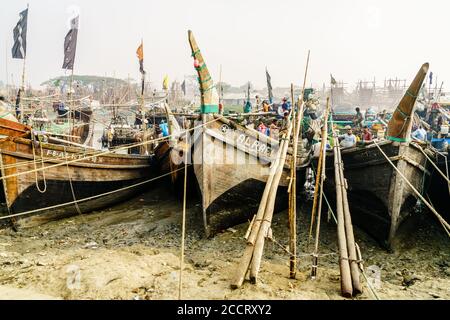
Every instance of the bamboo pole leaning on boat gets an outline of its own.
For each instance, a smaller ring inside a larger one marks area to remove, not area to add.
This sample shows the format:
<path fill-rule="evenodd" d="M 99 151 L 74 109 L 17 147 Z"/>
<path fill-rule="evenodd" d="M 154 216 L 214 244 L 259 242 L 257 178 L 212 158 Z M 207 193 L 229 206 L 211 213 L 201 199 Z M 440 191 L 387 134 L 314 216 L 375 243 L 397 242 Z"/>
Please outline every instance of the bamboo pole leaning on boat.
<path fill-rule="evenodd" d="M 352 280 L 353 290 L 353 295 L 356 295 L 362 293 L 362 289 L 360 281 L 360 275 L 357 260 L 356 248 L 355 244 L 354 235 L 351 217 L 348 200 L 347 193 L 347 182 L 344 176 L 344 165 L 342 160 L 340 148 L 338 146 L 338 153 L 340 169 L 341 188 L 342 194 L 343 205 L 344 213 L 344 222 L 347 245 L 350 268 Z"/>
<path fill-rule="evenodd" d="M 298 145 L 299 125 L 294 120 L 293 125 L 294 136 L 293 139 L 293 155 L 291 163 L 291 170 L 290 181 L 288 190 L 289 196 L 289 223 L 290 239 L 289 250 L 291 254 L 290 257 L 290 278 L 295 280 L 296 274 L 296 263 L 297 265 L 296 256 L 297 253 L 296 246 L 296 182 L 297 153 Z M 298 112 L 296 112 L 294 98 L 294 88 L 292 83 L 291 85 L 291 99 L 293 111 L 293 119 L 297 119 Z"/>
<path fill-rule="evenodd" d="M 341 292 L 344 297 L 352 297 L 353 292 L 351 274 L 347 246 L 345 225 L 344 218 L 343 198 L 342 190 L 343 186 L 341 180 L 341 170 L 339 152 L 340 154 L 340 148 L 337 135 L 334 133 L 334 164 L 335 174 L 336 196 L 337 229 L 339 256 L 339 262 L 341 278 Z"/>
<path fill-rule="evenodd" d="M 326 148 L 328 137 L 328 125 L 329 103 L 330 99 L 331 98 L 327 97 L 326 107 L 324 115 L 324 124 L 322 128 L 322 132 L 321 137 L 322 139 L 320 148 L 320 156 L 322 160 L 323 165 L 320 171 L 320 177 L 319 175 L 319 171 L 317 171 L 317 177 L 320 182 L 320 188 L 319 203 L 318 207 L 316 227 L 315 242 L 314 250 L 312 258 L 312 264 L 311 277 L 313 280 L 317 276 L 318 256 L 320 225 L 321 213 L 322 207 L 323 189 L 325 177 L 326 155 Z M 316 190 L 315 197 L 318 193 Z M 311 229 L 312 227 L 312 219 L 311 222 Z"/>
<path fill-rule="evenodd" d="M 257 280 L 257 275 L 259 271 L 264 245 L 264 239 L 268 236 L 273 215 L 275 200 L 278 187 L 285 162 L 293 127 L 291 119 L 295 108 L 292 108 L 288 118 L 287 131 L 282 136 L 280 140 L 281 141 L 275 161 L 273 163 L 255 219 L 252 229 L 247 241 L 247 245 L 231 284 L 231 288 L 235 289 L 241 286 L 250 267 L 250 279 L 254 284 Z M 300 128 L 303 112 L 304 105 L 303 100 L 299 100 L 299 110 L 297 119 L 292 119 L 297 121 L 297 128 Z M 310 54 L 308 51 L 308 55 L 303 86 L 301 94 L 303 96 L 309 64 L 309 58 Z"/>

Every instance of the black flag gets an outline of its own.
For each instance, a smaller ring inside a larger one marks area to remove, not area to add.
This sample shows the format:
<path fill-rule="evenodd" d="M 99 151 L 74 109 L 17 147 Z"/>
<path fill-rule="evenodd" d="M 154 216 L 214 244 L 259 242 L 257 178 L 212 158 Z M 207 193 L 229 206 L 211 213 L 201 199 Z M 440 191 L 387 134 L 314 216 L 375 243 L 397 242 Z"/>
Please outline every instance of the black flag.
<path fill-rule="evenodd" d="M 20 18 L 16 26 L 13 30 L 14 44 L 12 50 L 12 57 L 18 59 L 24 59 L 26 56 L 26 42 L 27 26 L 28 8 L 19 14 Z"/>
<path fill-rule="evenodd" d="M 186 82 L 185 79 L 181 85 L 181 88 L 184 95 L 186 95 Z"/>
<path fill-rule="evenodd" d="M 331 73 L 330 75 L 331 79 L 331 83 L 332 85 L 336 85 L 337 83 L 337 82 L 333 76 L 332 75 Z"/>
<path fill-rule="evenodd" d="M 78 16 L 71 20 L 71 28 L 67 34 L 65 38 L 64 47 L 64 60 L 62 68 L 64 69 L 68 69 L 73 70 L 74 63 L 75 59 L 77 41 L 77 37 L 79 20 L 79 16 Z"/>
<path fill-rule="evenodd" d="M 269 74 L 267 68 L 266 70 L 266 74 L 267 82 L 268 92 L 269 102 L 272 103 L 273 101 L 272 87 L 271 82 L 271 78 Z"/>

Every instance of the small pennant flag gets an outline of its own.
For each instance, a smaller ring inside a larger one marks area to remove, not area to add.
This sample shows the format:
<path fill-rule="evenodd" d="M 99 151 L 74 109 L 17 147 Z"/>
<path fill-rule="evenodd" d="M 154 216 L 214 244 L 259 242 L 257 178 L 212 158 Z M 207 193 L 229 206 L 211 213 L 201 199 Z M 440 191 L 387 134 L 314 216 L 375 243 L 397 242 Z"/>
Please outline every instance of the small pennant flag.
<path fill-rule="evenodd" d="M 19 13 L 20 18 L 17 24 L 13 30 L 14 44 L 12 50 L 12 57 L 18 59 L 24 59 L 26 56 L 26 44 L 27 26 L 28 8 Z"/>
<path fill-rule="evenodd" d="M 336 85 L 337 83 L 337 82 L 333 76 L 332 75 L 331 73 L 330 75 L 331 79 L 331 83 L 332 85 Z"/>
<path fill-rule="evenodd" d="M 272 103 L 273 99 L 272 89 L 271 80 L 271 76 L 269 74 L 267 68 L 266 70 L 266 75 L 268 91 L 268 95 L 270 103 Z"/>
<path fill-rule="evenodd" d="M 140 67 L 140 73 L 144 75 L 146 73 L 144 69 L 143 63 L 144 57 L 143 47 L 143 43 L 142 41 L 140 45 L 137 49 L 136 53 L 139 61 Z"/>
<path fill-rule="evenodd" d="M 67 34 L 65 38 L 64 47 L 64 60 L 62 68 L 65 69 L 73 70 L 73 69 L 75 58 L 77 42 L 77 38 L 79 23 L 79 16 L 78 16 L 71 20 L 71 28 Z"/>
<path fill-rule="evenodd" d="M 163 80 L 163 90 L 168 90 L 169 84 L 169 80 L 167 75 L 166 75 Z"/>
<path fill-rule="evenodd" d="M 181 88 L 184 95 L 186 95 L 186 82 L 185 79 L 181 85 Z"/>

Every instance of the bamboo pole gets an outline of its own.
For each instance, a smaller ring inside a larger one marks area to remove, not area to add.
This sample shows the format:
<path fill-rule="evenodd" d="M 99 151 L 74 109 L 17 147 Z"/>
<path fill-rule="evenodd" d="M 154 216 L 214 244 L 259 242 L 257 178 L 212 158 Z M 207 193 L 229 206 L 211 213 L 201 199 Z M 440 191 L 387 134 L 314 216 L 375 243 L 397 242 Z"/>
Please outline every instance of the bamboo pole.
<path fill-rule="evenodd" d="M 352 223 L 348 200 L 346 187 L 346 183 L 343 171 L 344 169 L 341 155 L 340 148 L 337 148 L 340 168 L 340 181 L 341 185 L 344 214 L 344 221 L 347 244 L 348 255 L 350 267 L 353 289 L 353 295 L 356 295 L 362 293 L 362 287 L 360 281 L 360 274 L 357 262 L 357 256 Z"/>
<path fill-rule="evenodd" d="M 346 234 L 344 219 L 344 214 L 342 194 L 342 190 L 343 186 L 341 180 L 341 171 L 339 155 L 339 146 L 337 136 L 335 136 L 334 153 L 335 184 L 336 188 L 337 224 L 338 243 L 339 251 L 339 261 L 341 276 L 341 292 L 344 297 L 351 297 L 353 292 L 351 275 L 349 262 L 348 257 Z"/>
<path fill-rule="evenodd" d="M 72 66 L 71 73 L 69 88 L 69 120 L 68 118 L 69 124 L 69 131 L 71 134 L 74 124 L 74 122 L 75 114 L 72 114 L 73 108 L 73 99 L 72 95 L 73 79 L 74 73 L 73 68 Z M 73 123 L 72 121 L 73 119 Z"/>
<path fill-rule="evenodd" d="M 287 152 L 289 145 L 288 140 L 292 132 L 293 126 L 291 122 L 288 129 L 285 140 L 283 140 L 282 144 L 281 159 L 276 171 L 273 181 L 270 187 L 270 191 L 269 196 L 265 210 L 264 214 L 264 218 L 261 224 L 256 240 L 254 248 L 253 258 L 251 262 L 250 269 L 250 280 L 252 283 L 256 283 L 258 273 L 260 268 L 264 246 L 264 241 L 269 231 L 272 220 L 277 191 L 283 170 L 284 164 L 286 160 Z"/>
<path fill-rule="evenodd" d="M 187 183 L 187 170 L 188 156 L 188 152 L 185 152 L 185 156 L 184 177 L 184 183 L 183 200 L 182 223 L 182 230 L 181 247 L 180 266 L 179 289 L 178 295 L 178 299 L 181 300 L 182 298 L 182 277 L 184 265 L 185 245 L 186 220 L 186 205 Z M 186 143 L 188 143 L 188 131 L 186 131 Z"/>
<path fill-rule="evenodd" d="M 277 155 L 275 160 L 272 164 L 268 179 L 262 197 L 258 211 L 255 217 L 252 229 L 248 238 L 246 248 L 236 271 L 234 278 L 232 279 L 231 286 L 232 289 L 237 289 L 242 285 L 253 257 L 254 248 L 258 233 L 261 227 L 261 223 L 263 219 L 269 196 L 271 194 L 272 186 L 277 169 L 279 166 L 281 154 L 284 145 L 286 141 L 286 133 L 282 137 L 283 140 L 278 150 Z"/>
<path fill-rule="evenodd" d="M 238 288 L 242 285 L 250 265 L 252 263 L 250 274 L 250 279 L 256 282 L 256 276 L 259 269 L 264 242 L 264 238 L 267 234 L 270 228 L 271 218 L 278 185 L 284 165 L 286 154 L 283 155 L 283 151 L 288 149 L 289 143 L 287 143 L 292 131 L 292 125 L 289 117 L 288 126 L 288 132 L 281 137 L 281 141 L 275 161 L 271 164 L 271 170 L 265 187 L 260 205 L 254 221 L 253 227 L 249 236 L 245 250 L 231 283 L 231 288 L 234 289 Z M 308 50 L 308 55 L 303 86 L 303 93 L 306 83 L 306 79 L 308 71 L 310 53 Z M 301 116 L 303 113 L 303 103 L 301 103 L 299 112 L 298 123 L 301 123 Z M 264 214 L 271 211 L 269 216 Z M 278 182 L 274 184 L 278 175 Z M 270 222 L 265 219 L 270 217 Z M 269 201 L 269 197 L 274 200 Z M 292 108 L 290 115 L 292 117 Z M 253 263 L 256 257 L 257 261 Z M 263 224 L 263 218 L 265 223 Z"/>
<path fill-rule="evenodd" d="M 296 246 L 296 231 L 297 233 L 296 226 L 296 174 L 297 158 L 298 138 L 298 134 L 297 127 L 299 127 L 294 120 L 293 122 L 293 129 L 294 133 L 293 144 L 292 160 L 291 167 L 291 176 L 290 183 L 291 187 L 289 191 L 289 216 L 290 246 L 290 278 L 295 280 L 296 274 L 296 263 L 297 265 L 296 257 L 297 253 Z M 293 118 L 296 119 L 298 112 L 295 111 L 294 92 L 294 88 L 292 83 L 291 85 L 291 98 L 293 113 Z"/>
<path fill-rule="evenodd" d="M 323 154 L 324 153 L 320 152 L 319 156 L 317 169 L 316 174 L 315 188 L 314 193 L 313 204 L 311 214 L 311 220 L 309 233 L 308 240 L 308 246 L 309 248 L 309 243 L 311 239 L 313 230 L 313 226 L 315 221 L 315 214 L 317 206 L 318 197 L 320 184 L 320 178 L 319 174 L 322 172 L 323 158 Z M 322 150 L 324 146 L 324 140 L 322 139 L 320 147 L 320 150 Z"/>
<path fill-rule="evenodd" d="M 274 206 L 276 195 L 283 168 L 286 159 L 287 151 L 289 144 L 283 139 L 283 150 L 281 154 L 282 158 L 271 188 L 271 195 L 266 208 L 264 218 L 260 228 L 255 246 L 250 268 L 250 280 L 252 283 L 256 283 L 258 273 L 260 268 L 264 244 L 264 240 L 269 231 L 273 215 Z M 301 95 L 303 96 L 304 94 L 309 66 L 310 56 L 310 51 L 308 51 L 307 61 L 306 65 L 302 90 Z M 298 129 L 300 130 L 303 113 L 304 102 L 303 99 L 301 105 L 299 108 L 299 113 L 297 119 L 292 119 L 298 123 L 297 124 Z M 288 140 L 290 138 L 293 127 L 293 125 L 289 123 L 287 138 Z M 291 116 L 295 108 L 291 108 Z M 294 158 L 298 155 L 294 154 Z"/>
<path fill-rule="evenodd" d="M 322 209 L 323 187 L 325 178 L 326 160 L 326 147 L 328 136 L 328 122 L 329 102 L 331 98 L 327 97 L 326 109 L 324 115 L 324 125 L 322 129 L 322 141 L 320 150 L 323 163 L 320 173 L 320 193 L 318 209 L 317 218 L 315 239 L 315 243 L 313 256 L 311 276 L 314 280 L 317 275 L 318 257 L 319 235 L 320 231 L 321 213 Z M 317 171 L 317 176 L 319 179 L 319 171 Z"/>
<path fill-rule="evenodd" d="M 23 124 L 24 122 L 24 113 L 23 102 L 21 98 L 22 93 L 24 96 L 25 94 L 25 81 L 26 63 L 26 53 L 25 53 L 23 61 L 22 80 L 21 84 L 21 88 L 19 97 L 20 101 L 20 114 L 21 118 L 20 120 Z"/>

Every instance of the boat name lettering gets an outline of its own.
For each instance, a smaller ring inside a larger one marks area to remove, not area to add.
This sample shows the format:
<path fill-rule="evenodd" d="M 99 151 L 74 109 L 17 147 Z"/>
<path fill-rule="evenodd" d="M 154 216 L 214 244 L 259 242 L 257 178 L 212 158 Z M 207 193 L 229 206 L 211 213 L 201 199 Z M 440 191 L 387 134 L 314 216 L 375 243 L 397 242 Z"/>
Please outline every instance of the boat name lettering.
<path fill-rule="evenodd" d="M 46 155 L 49 156 L 62 158 L 66 158 L 67 160 L 84 159 L 86 156 L 83 154 L 69 153 L 69 154 L 63 151 L 49 150 L 48 149 Z M 97 162 L 97 157 L 93 157 L 85 160 L 89 160 L 93 162 Z"/>
<path fill-rule="evenodd" d="M 250 143 L 250 137 L 245 135 L 246 134 L 240 134 L 237 139 L 237 143 L 242 145 L 247 148 L 251 150 L 257 151 L 259 153 L 264 153 L 270 154 L 271 152 L 271 147 L 265 143 L 261 142 L 257 140 L 253 140 L 253 143 Z"/>

